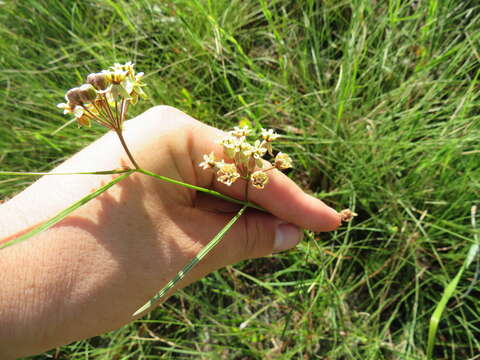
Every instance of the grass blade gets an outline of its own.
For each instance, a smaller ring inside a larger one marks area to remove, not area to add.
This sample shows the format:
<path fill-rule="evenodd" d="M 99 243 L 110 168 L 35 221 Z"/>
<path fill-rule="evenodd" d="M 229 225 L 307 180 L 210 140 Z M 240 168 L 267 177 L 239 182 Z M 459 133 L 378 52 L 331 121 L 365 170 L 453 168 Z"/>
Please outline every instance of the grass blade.
<path fill-rule="evenodd" d="M 30 231 L 16 238 L 2 244 L 0 244 L 0 249 L 2 249 L 12 245 L 17 244 L 26 240 L 33 236 L 38 234 L 54 225 L 63 219 L 75 210 L 104 192 L 114 185 L 130 175 L 135 171 L 130 170 L 129 171 L 121 175 L 113 180 L 107 184 L 101 187 L 93 193 L 89 194 L 65 209 L 52 218 L 41 224 Z"/>
<path fill-rule="evenodd" d="M 189 262 L 178 272 L 174 278 L 170 281 L 153 297 L 145 304 L 131 316 L 135 317 L 145 312 L 167 293 L 170 290 L 174 287 L 176 283 L 184 278 L 192 268 L 198 264 L 220 241 L 226 233 L 236 222 L 241 216 L 247 208 L 247 205 L 244 205 L 234 217 L 227 223 L 225 227 L 221 229 L 213 239 Z"/>
<path fill-rule="evenodd" d="M 0 171 L 0 176 L 4 175 L 11 176 L 32 176 L 55 175 L 102 175 L 117 174 L 121 174 L 125 173 L 132 172 L 132 169 L 123 169 L 119 170 L 107 170 L 103 171 L 85 172 L 64 173 L 46 172 L 22 172 L 4 171 Z"/>
<path fill-rule="evenodd" d="M 432 359 L 434 345 L 439 323 L 444 310 L 449 300 L 453 295 L 464 272 L 471 264 L 477 255 L 480 247 L 478 236 L 474 233 L 475 242 L 471 246 L 464 262 L 454 279 L 447 285 L 441 298 L 434 311 L 430 320 L 428 336 L 427 351 L 427 359 Z M 476 231 L 476 206 L 472 206 L 471 212 L 472 224 L 474 231 Z"/>

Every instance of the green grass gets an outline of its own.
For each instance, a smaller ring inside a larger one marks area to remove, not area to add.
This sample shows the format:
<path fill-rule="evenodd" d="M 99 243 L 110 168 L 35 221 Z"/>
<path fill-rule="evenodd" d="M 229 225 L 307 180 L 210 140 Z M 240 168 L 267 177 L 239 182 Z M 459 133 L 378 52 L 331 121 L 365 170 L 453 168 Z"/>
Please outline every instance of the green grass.
<path fill-rule="evenodd" d="M 88 1 L 32 0 L 0 2 L 0 169 L 6 171 L 46 171 L 100 135 L 103 129 L 78 130 L 74 124 L 57 131 L 67 121 L 54 105 L 62 101 L 65 90 L 81 82 L 85 75 L 119 61 L 133 60 L 146 75 L 150 100 L 133 109 L 138 113 L 155 104 L 170 104 L 210 124 L 226 129 L 244 119 L 276 129 L 287 136 L 282 149 L 292 154 L 298 167 L 289 174 L 305 188 L 336 208 L 352 207 L 359 215 L 352 223 L 331 234 L 310 234 L 297 250 L 267 258 L 245 262 L 220 271 L 178 293 L 150 315 L 115 332 L 61 347 L 57 359 L 158 359 L 181 358 L 234 359 L 423 359 L 426 355 L 430 319 L 446 287 L 462 267 L 474 238 L 470 210 L 480 199 L 480 118 L 479 114 L 480 6 L 477 1 L 268 0 Z M 475 282 L 478 255 L 471 267 L 464 272 L 440 320 L 433 356 L 438 359 L 476 359 L 480 351 L 480 321 L 479 284 Z M 8 198 L 25 187 L 31 178 L 0 177 L 0 198 Z M 56 351 L 30 359 L 50 359 Z"/>

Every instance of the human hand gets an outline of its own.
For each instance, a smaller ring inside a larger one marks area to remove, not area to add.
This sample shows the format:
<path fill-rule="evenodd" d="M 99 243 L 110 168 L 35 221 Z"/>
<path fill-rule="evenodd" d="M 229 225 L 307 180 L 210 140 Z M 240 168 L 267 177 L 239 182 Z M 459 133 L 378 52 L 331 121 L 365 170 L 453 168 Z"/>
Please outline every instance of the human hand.
<path fill-rule="evenodd" d="M 83 206 L 55 226 L 28 241 L 1 251 L 3 273 L 0 277 L 0 287 L 7 290 L 0 293 L 0 349 L 10 349 L 5 357 L 27 355 L 76 340 L 96 335 L 119 327 L 131 321 L 131 315 L 160 289 L 224 227 L 239 206 L 137 173 L 123 180 L 105 193 Z M 270 181 L 264 190 L 250 189 L 249 200 L 265 208 L 270 214 L 248 210 L 225 236 L 217 247 L 175 287 L 180 288 L 217 269 L 241 260 L 263 256 L 295 246 L 302 236 L 298 227 L 319 231 L 333 230 L 340 224 L 340 215 L 317 199 L 306 194 L 285 175 L 273 169 L 270 173 Z M 204 155 L 214 150 L 218 158 L 222 156 L 221 146 L 214 144 L 223 132 L 199 122 L 176 109 L 163 106 L 153 108 L 125 124 L 124 136 L 138 164 L 144 169 L 198 186 L 208 187 L 230 196 L 243 199 L 245 182 L 238 181 L 230 187 L 215 181 L 213 172 L 205 171 L 198 166 Z M 53 215 L 107 181 L 108 176 L 93 175 L 45 176 L 13 199 L 0 207 L 0 238 L 10 235 Z M 110 132 L 56 168 L 53 172 L 99 171 L 129 165 L 129 161 L 114 134 Z M 21 308 L 23 313 L 19 320 L 18 312 Z M 9 329 L 8 335 L 1 329 Z"/>

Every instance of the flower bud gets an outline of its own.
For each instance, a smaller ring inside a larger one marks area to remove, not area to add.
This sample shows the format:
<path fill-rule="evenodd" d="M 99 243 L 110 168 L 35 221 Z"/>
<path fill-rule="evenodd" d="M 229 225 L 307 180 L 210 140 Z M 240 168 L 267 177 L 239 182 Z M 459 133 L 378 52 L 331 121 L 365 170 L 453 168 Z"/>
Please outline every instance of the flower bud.
<path fill-rule="evenodd" d="M 97 92 L 94 87 L 90 84 L 83 84 L 79 89 L 79 96 L 82 103 L 91 103 L 95 100 L 97 96 Z"/>
<path fill-rule="evenodd" d="M 288 169 L 292 167 L 292 160 L 288 154 L 283 153 L 279 152 L 276 156 L 274 162 L 275 167 L 278 169 L 283 170 Z"/>
<path fill-rule="evenodd" d="M 111 77 L 109 73 L 110 72 L 102 72 L 98 73 L 93 73 L 88 75 L 87 79 L 87 83 L 91 84 L 92 85 L 98 90 L 104 90 L 110 85 L 111 81 Z"/>
<path fill-rule="evenodd" d="M 251 176 L 252 185 L 256 188 L 260 189 L 264 189 L 265 186 L 268 182 L 269 178 L 267 174 L 265 172 L 261 171 L 255 171 Z"/>
<path fill-rule="evenodd" d="M 340 212 L 340 216 L 342 221 L 345 222 L 351 221 L 353 218 L 354 217 L 358 215 L 358 214 L 354 212 L 349 209 L 345 209 L 341 211 Z"/>
<path fill-rule="evenodd" d="M 73 106 L 82 104 L 82 101 L 80 95 L 80 88 L 76 87 L 77 88 L 73 88 L 67 91 L 66 96 L 65 96 L 69 103 L 70 104 Z"/>

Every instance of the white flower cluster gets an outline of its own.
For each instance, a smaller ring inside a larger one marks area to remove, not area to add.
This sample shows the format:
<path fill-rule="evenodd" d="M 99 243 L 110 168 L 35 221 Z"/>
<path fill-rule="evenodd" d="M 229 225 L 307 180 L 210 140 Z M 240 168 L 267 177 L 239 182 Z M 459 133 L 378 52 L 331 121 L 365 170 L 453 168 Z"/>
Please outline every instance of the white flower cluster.
<path fill-rule="evenodd" d="M 79 125 L 89 125 L 92 120 L 97 122 L 102 125 L 115 130 L 120 130 L 126 114 L 129 105 L 135 105 L 140 97 L 145 98 L 146 95 L 142 88 L 145 85 L 142 83 L 143 73 L 135 74 L 134 63 L 128 62 L 123 65 L 116 63 L 108 70 L 102 70 L 101 72 L 89 74 L 86 80 L 86 84 L 71 89 L 66 93 L 65 98 L 68 102 L 58 104 L 57 107 L 63 109 L 65 114 L 73 114 Z"/>
<path fill-rule="evenodd" d="M 228 132 L 218 143 L 222 145 L 226 158 L 232 161 L 227 163 L 223 160 L 216 160 L 213 152 L 204 156 L 204 161 L 198 165 L 204 169 L 213 169 L 217 171 L 217 180 L 229 186 L 239 178 L 242 178 L 252 184 L 256 188 L 263 189 L 268 182 L 269 178 L 266 172 L 274 168 L 282 170 L 287 169 L 292 167 L 292 159 L 286 154 L 279 152 L 274 159 L 273 164 L 266 168 L 267 161 L 263 159 L 267 152 L 271 156 L 273 156 L 272 142 L 278 139 L 279 135 L 275 133 L 272 129 L 267 130 L 261 129 L 261 140 L 254 141 L 253 144 L 248 141 L 248 137 L 252 135 L 252 130 L 247 127 L 236 127 Z"/>

